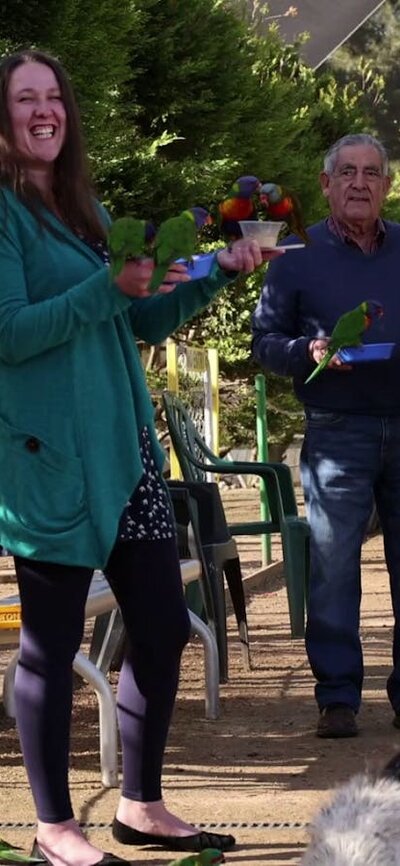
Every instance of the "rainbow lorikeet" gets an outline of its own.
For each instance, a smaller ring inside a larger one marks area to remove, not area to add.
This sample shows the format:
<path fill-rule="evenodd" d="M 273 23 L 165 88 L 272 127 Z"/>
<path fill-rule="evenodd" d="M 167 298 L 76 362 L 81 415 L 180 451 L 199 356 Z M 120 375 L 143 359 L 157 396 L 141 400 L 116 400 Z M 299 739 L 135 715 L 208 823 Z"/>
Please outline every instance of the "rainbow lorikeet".
<path fill-rule="evenodd" d="M 2 839 L 0 839 L 0 862 L 4 861 L 18 863 L 37 863 L 44 862 L 43 858 L 39 858 L 34 856 L 31 856 L 20 853 L 22 849 L 18 847 L 13 846 Z"/>
<path fill-rule="evenodd" d="M 306 380 L 305 385 L 312 380 L 327 366 L 335 354 L 342 348 L 352 346 L 360 346 L 362 334 L 370 327 L 373 321 L 383 315 L 383 307 L 378 301 L 368 300 L 363 302 L 355 308 L 344 314 L 339 318 L 332 332 L 327 349 L 326 353 L 317 366 Z"/>
<path fill-rule="evenodd" d="M 150 253 L 151 245 L 155 235 L 155 230 L 153 225 L 148 221 L 133 217 L 127 216 L 115 220 L 110 227 L 108 235 L 108 247 L 110 259 L 110 273 L 112 280 L 121 272 L 127 260 L 142 256 Z"/>
<path fill-rule="evenodd" d="M 258 219 L 257 215 L 254 198 L 260 186 L 260 182 L 258 178 L 252 175 L 239 177 L 233 184 L 228 193 L 226 198 L 218 205 L 218 221 L 221 234 L 226 241 L 233 241 L 243 236 L 239 225 L 239 220 L 247 220 Z"/>
<path fill-rule="evenodd" d="M 219 849 L 207 848 L 200 852 L 172 862 L 167 866 L 217 866 L 217 864 L 224 863 L 225 859 L 224 854 Z"/>
<path fill-rule="evenodd" d="M 156 234 L 154 242 L 154 251 L 155 267 L 148 291 L 155 292 L 162 283 L 171 264 L 178 259 L 190 260 L 195 253 L 198 231 L 212 221 L 211 216 L 205 208 L 199 207 L 195 207 L 183 211 L 178 216 L 167 219 L 160 226 Z"/>
<path fill-rule="evenodd" d="M 270 182 L 261 184 L 259 192 L 259 201 L 265 219 L 273 221 L 285 221 L 290 231 L 299 236 L 305 243 L 309 243 L 310 240 L 305 228 L 300 203 L 298 197 L 284 187 Z"/>

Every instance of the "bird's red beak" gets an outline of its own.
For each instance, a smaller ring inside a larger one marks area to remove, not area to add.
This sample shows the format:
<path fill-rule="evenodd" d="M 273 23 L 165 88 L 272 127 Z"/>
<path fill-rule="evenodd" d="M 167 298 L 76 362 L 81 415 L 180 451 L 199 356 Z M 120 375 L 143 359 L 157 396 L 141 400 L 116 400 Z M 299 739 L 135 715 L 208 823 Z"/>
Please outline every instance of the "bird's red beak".
<path fill-rule="evenodd" d="M 260 200 L 261 204 L 268 206 L 269 204 L 269 198 L 267 194 L 264 193 L 260 195 Z"/>
<path fill-rule="evenodd" d="M 205 224 L 206 225 L 212 225 L 214 221 L 211 215 L 210 214 L 206 217 Z"/>

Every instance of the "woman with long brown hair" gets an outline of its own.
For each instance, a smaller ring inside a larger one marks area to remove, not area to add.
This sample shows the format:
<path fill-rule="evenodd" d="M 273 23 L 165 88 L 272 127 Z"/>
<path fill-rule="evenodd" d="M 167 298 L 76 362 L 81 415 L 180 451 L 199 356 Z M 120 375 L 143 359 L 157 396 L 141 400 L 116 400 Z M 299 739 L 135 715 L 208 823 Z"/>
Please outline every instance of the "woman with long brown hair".
<path fill-rule="evenodd" d="M 114 836 L 124 845 L 157 844 L 167 849 L 194 851 L 210 846 L 226 850 L 235 843 L 232 836 L 201 832 L 168 812 L 161 795 L 161 767 L 178 681 L 181 652 L 189 637 L 189 620 L 182 590 L 174 526 L 168 496 L 161 474 L 164 457 L 155 434 L 153 411 L 134 337 L 157 344 L 207 304 L 238 271 L 250 272 L 263 261 L 257 243 L 244 241 L 217 252 L 209 278 L 190 282 L 185 266 L 174 264 L 155 296 L 147 291 L 155 264 L 149 258 L 127 262 L 116 280 L 110 280 L 106 241 L 109 218 L 93 194 L 87 171 L 77 106 L 67 76 L 57 60 L 34 50 L 6 57 L 0 65 L 0 541 L 14 556 L 22 608 L 21 644 L 15 689 L 18 730 L 39 820 L 34 852 L 53 866 L 106 866 L 117 860 L 89 843 L 74 820 L 68 785 L 69 733 L 72 693 L 72 662 L 82 639 L 85 602 L 94 568 L 101 568 L 111 584 L 124 617 L 129 645 L 121 672 L 118 693 L 118 712 L 123 754 L 123 788 L 113 827 Z"/>

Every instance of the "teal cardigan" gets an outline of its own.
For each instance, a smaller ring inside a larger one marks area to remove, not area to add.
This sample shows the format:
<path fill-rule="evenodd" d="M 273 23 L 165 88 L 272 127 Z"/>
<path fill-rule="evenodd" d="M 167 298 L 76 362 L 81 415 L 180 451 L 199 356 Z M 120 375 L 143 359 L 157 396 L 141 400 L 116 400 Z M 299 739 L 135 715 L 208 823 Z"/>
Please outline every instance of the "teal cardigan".
<path fill-rule="evenodd" d="M 110 280 L 109 271 L 91 249 L 48 212 L 45 218 L 55 226 L 58 236 L 43 227 L 9 190 L 0 193 L 0 542 L 14 554 L 35 559 L 96 568 L 104 568 L 115 542 L 120 514 L 143 473 L 138 445 L 140 432 L 146 424 L 149 428 L 159 469 L 164 463 L 164 454 L 157 441 L 154 425 L 154 412 L 134 337 L 151 344 L 160 343 L 184 322 L 208 305 L 220 288 L 230 281 L 215 262 L 209 278 L 179 285 L 173 293 L 141 299 L 127 298 Z"/>

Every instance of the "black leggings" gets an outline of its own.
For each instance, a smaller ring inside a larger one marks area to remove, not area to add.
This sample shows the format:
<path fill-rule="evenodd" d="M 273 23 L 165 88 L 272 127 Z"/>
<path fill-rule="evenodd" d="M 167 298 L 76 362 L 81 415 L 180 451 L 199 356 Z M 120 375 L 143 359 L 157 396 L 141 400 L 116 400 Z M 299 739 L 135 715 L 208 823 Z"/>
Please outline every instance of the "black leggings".
<path fill-rule="evenodd" d="M 117 702 L 123 761 L 123 795 L 133 800 L 148 802 L 161 799 L 161 770 L 166 741 L 178 683 L 181 653 L 189 637 L 190 623 L 182 588 L 179 563 L 175 539 L 161 541 L 128 541 L 116 544 L 104 572 L 119 603 L 128 635 L 128 648 L 120 674 Z M 68 785 L 69 737 L 72 700 L 72 662 L 82 640 L 84 624 L 84 609 L 92 574 L 91 569 L 30 560 L 16 557 L 15 562 L 22 607 L 22 622 L 20 654 L 16 675 L 15 690 L 17 721 L 24 759 L 39 819 L 51 823 L 65 821 L 73 816 Z"/>

